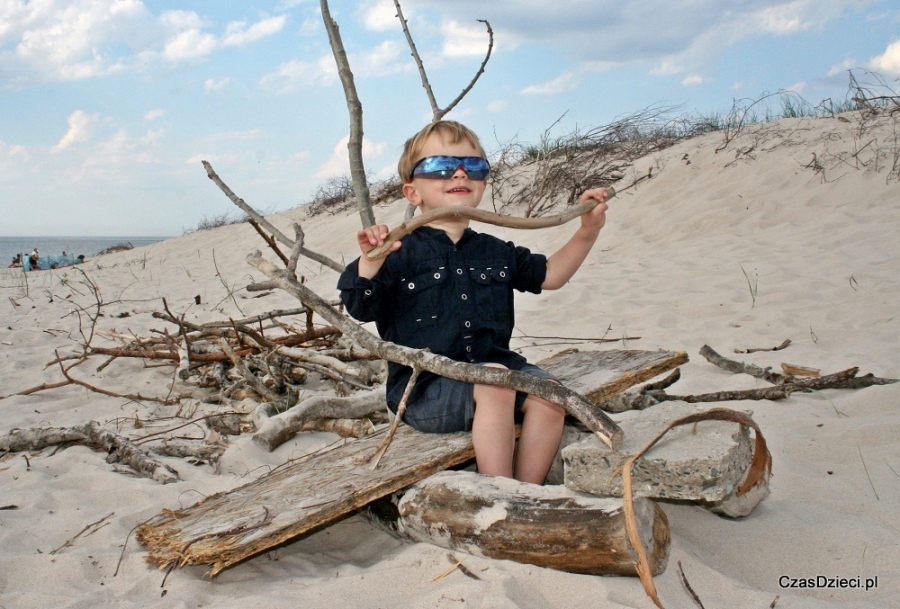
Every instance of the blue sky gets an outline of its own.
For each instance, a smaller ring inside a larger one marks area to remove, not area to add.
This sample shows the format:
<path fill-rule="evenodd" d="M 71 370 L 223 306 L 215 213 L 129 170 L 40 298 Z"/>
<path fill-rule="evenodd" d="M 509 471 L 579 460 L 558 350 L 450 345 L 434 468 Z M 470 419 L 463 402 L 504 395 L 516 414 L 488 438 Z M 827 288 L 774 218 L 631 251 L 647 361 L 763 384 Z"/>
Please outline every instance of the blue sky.
<path fill-rule="evenodd" d="M 138 0 L 0 0 L 0 235 L 170 236 L 235 208 L 207 178 L 200 160 L 208 160 L 236 193 L 260 211 L 273 212 L 304 204 L 327 178 L 347 173 L 348 115 L 317 0 L 142 2 Z M 672 1 L 549 0 L 406 0 L 402 5 L 440 105 L 447 105 L 473 77 L 487 49 L 487 33 L 478 19 L 488 19 L 495 34 L 493 56 L 476 87 L 449 116 L 476 129 L 489 151 L 512 139 L 533 143 L 562 115 L 554 133 L 602 124 L 652 105 L 679 105 L 684 113 L 726 113 L 734 101 L 789 88 L 814 105 L 827 97 L 841 102 L 847 93 L 848 69 L 874 70 L 893 86 L 900 75 L 900 4 L 893 0 L 696 0 Z M 366 170 L 377 180 L 392 175 L 403 141 L 429 121 L 431 111 L 390 0 L 359 2 L 333 0 L 329 8 L 340 27 L 364 110 Z"/>

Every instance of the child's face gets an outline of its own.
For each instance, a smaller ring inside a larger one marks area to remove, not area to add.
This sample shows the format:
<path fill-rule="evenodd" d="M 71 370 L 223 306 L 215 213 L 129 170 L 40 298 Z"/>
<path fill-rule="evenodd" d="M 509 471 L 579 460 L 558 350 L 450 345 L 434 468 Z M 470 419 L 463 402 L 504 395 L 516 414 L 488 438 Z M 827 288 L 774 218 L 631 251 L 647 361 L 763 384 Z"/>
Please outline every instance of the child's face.
<path fill-rule="evenodd" d="M 451 178 L 446 180 L 416 177 L 403 185 L 403 193 L 412 205 L 421 206 L 424 211 L 449 206 L 465 206 L 476 208 L 481 201 L 486 187 L 486 180 L 470 180 L 465 170 L 459 167 Z M 442 134 L 434 133 L 427 138 L 419 155 L 419 159 L 431 156 L 445 155 L 459 157 L 482 156 L 479 150 L 466 140 L 451 144 Z"/>

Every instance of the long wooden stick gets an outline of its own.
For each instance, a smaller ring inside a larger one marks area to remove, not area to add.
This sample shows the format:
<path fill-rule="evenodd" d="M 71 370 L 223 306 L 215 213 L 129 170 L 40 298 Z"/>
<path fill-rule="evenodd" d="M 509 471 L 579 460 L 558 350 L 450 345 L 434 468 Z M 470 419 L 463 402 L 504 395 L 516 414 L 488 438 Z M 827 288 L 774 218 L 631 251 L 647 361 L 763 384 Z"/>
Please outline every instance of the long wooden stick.
<path fill-rule="evenodd" d="M 594 209 L 598 202 L 593 199 L 588 199 L 555 216 L 528 218 L 506 216 L 493 212 L 466 207 L 445 207 L 425 212 L 406 221 L 391 230 L 385 240 L 384 244 L 369 251 L 365 256 L 370 260 L 377 260 L 386 254 L 394 243 L 417 228 L 434 221 L 453 218 L 464 218 L 498 226 L 520 229 L 535 229 L 552 227 L 564 224 Z M 615 197 L 617 191 L 609 185 L 606 189 L 609 199 Z"/>

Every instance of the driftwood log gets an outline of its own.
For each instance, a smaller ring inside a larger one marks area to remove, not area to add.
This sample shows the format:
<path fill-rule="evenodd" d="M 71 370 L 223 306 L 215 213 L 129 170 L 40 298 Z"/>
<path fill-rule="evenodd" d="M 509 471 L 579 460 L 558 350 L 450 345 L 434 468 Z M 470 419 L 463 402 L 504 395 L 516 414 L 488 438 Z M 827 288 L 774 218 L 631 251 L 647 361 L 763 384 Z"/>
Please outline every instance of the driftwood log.
<path fill-rule="evenodd" d="M 164 484 L 180 480 L 176 471 L 154 459 L 129 440 L 108 430 L 102 428 L 98 422 L 90 421 L 84 425 L 67 428 L 55 427 L 43 428 L 13 429 L 7 435 L 0 437 L 0 451 L 15 452 L 30 450 L 40 450 L 48 446 L 70 443 L 83 445 L 93 450 L 108 453 L 107 461 L 111 463 L 120 462 L 130 467 L 138 474 Z"/>
<path fill-rule="evenodd" d="M 386 434 L 384 430 L 305 460 L 293 462 L 255 481 L 231 491 L 212 496 L 182 511 L 165 510 L 137 530 L 138 539 L 150 548 L 147 560 L 160 566 L 210 564 L 212 576 L 242 560 L 266 551 L 438 472 L 469 460 L 474 456 L 470 433 L 425 434 L 401 425 L 388 452 L 374 471 L 364 462 Z M 659 372 L 660 362 L 667 362 L 665 370 L 681 361 L 683 354 L 666 352 L 646 352 L 645 356 L 615 351 L 584 352 L 592 357 L 595 367 L 614 366 L 616 371 L 604 379 L 620 390 L 623 377 L 634 384 L 646 380 Z M 581 359 L 583 354 L 570 351 L 570 357 Z"/>
<path fill-rule="evenodd" d="M 622 499 L 595 497 L 570 490 L 563 486 L 539 486 L 505 478 L 489 477 L 466 471 L 448 471 L 434 475 L 369 506 L 362 514 L 399 537 L 492 558 L 511 560 L 569 572 L 602 575 L 636 575 L 637 555 L 627 539 Z M 669 524 L 663 510 L 649 499 L 638 498 L 634 504 L 638 529 L 650 559 L 653 575 L 664 572 L 667 561 L 670 542 Z"/>

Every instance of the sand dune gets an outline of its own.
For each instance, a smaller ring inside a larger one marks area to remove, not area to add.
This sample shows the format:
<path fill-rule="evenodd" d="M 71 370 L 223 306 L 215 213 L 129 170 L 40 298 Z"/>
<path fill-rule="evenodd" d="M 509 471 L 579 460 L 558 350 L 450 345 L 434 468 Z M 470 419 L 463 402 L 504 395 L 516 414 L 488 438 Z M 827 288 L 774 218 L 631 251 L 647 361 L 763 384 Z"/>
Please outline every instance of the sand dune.
<path fill-rule="evenodd" d="M 572 345 L 532 336 L 631 337 L 630 348 L 686 350 L 691 357 L 672 393 L 692 393 L 763 386 L 762 381 L 721 372 L 696 353 L 704 343 L 723 353 L 793 341 L 789 349 L 736 356 L 760 366 L 778 367 L 784 361 L 833 372 L 854 366 L 881 377 L 900 378 L 900 188 L 890 141 L 893 124 L 887 118 L 860 136 L 858 116 L 847 122 L 831 119 L 792 119 L 748 129 L 721 151 L 721 132 L 689 140 L 635 163 L 636 176 L 653 167 L 655 177 L 615 198 L 599 243 L 571 283 L 559 291 L 519 297 L 515 345 L 534 361 Z M 330 442 L 334 435 L 305 434 L 268 455 L 246 440 L 235 441 L 216 469 L 165 458 L 184 481 L 167 485 L 114 472 L 101 455 L 79 446 L 0 456 L 0 504 L 19 508 L 0 511 L 0 607 L 115 607 L 652 607 L 637 579 L 581 576 L 477 557 L 464 557 L 478 582 L 458 572 L 432 583 L 449 565 L 445 550 L 422 544 L 402 544 L 355 516 L 207 580 L 201 567 L 180 569 L 167 576 L 144 562 L 145 551 L 128 533 L 135 525 L 164 509 L 190 505 L 204 496 L 243 484 L 278 464 Z M 671 563 L 656 582 L 666 607 L 696 607 L 680 581 L 678 562 L 706 607 L 762 607 L 795 608 L 900 606 L 900 384 L 865 389 L 798 394 L 783 402 L 732 402 L 726 406 L 750 410 L 768 439 L 774 462 L 770 496 L 747 518 L 732 522 L 688 505 L 663 505 L 673 529 Z M 149 314 L 162 309 L 161 298 L 190 321 L 203 322 L 298 306 L 290 296 L 276 292 L 263 297 L 235 289 L 262 278 L 243 258 L 265 244 L 245 223 L 197 233 L 89 261 L 84 270 L 105 301 L 100 329 L 145 335 L 166 325 Z M 90 307 L 94 300 L 78 271 L 63 269 L 29 275 L 27 289 L 15 275 L 3 275 L 3 298 L 0 332 L 0 396 L 61 379 L 53 354 L 76 354 L 82 341 L 76 306 Z M 93 419 L 131 438 L 168 427 L 176 408 L 109 397 L 70 386 L 0 400 L 1 434 L 18 427 L 79 425 Z M 309 218 L 299 209 L 272 218 L 286 232 L 292 221 L 302 221 L 308 247 L 341 261 L 355 257 L 356 213 Z M 117 392 L 165 396 L 173 369 L 146 366 L 138 360 L 118 361 L 97 372 L 100 358 L 78 372 L 87 381 Z M 546 254 L 555 251 L 574 229 L 568 225 L 535 232 L 476 226 Z M 790 589 L 783 578 L 877 578 L 877 589 Z M 303 260 L 300 271 L 319 294 L 335 297 L 336 273 Z M 377 208 L 377 219 L 394 226 L 403 217 L 403 203 Z M 102 520 L 104 525 L 62 547 L 87 526 Z M 205 433 L 197 426 L 185 435 Z"/>

